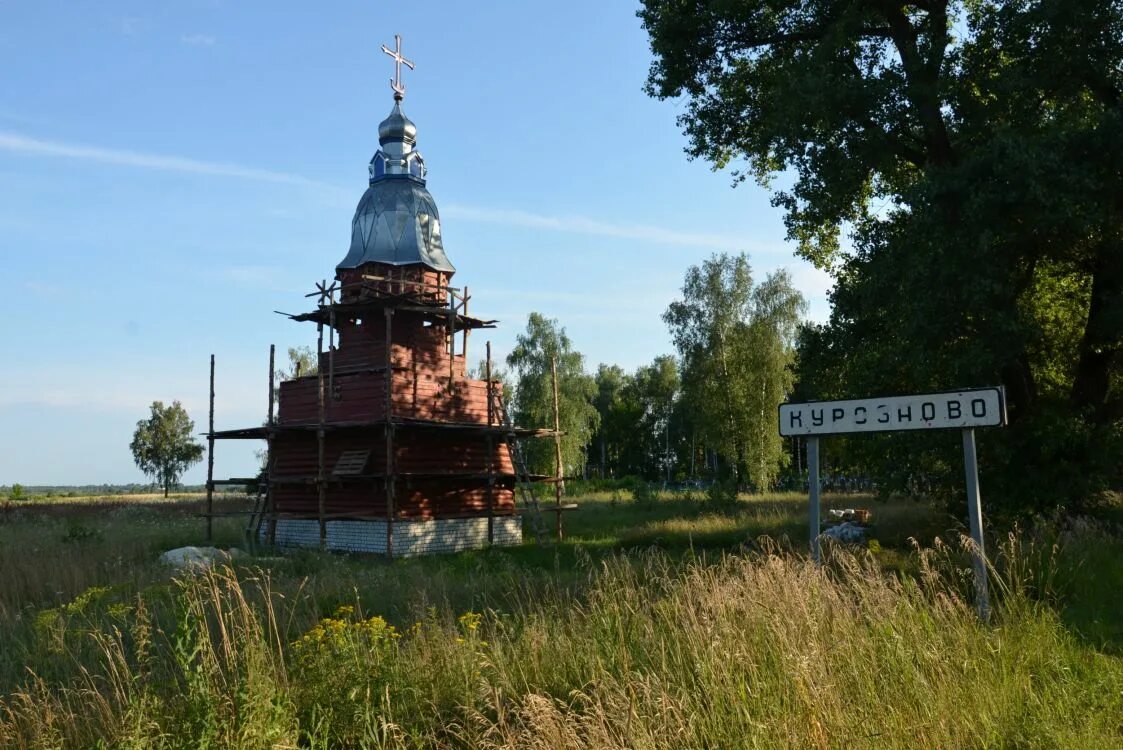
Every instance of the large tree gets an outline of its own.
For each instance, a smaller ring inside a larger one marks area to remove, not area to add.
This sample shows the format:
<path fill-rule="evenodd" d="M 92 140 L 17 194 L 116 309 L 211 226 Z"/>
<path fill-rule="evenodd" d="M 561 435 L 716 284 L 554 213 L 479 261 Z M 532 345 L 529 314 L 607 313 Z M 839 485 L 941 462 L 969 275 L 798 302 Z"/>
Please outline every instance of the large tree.
<path fill-rule="evenodd" d="M 1123 143 L 1123 15 L 1120 3 L 1101 0 L 854 2 L 775 0 L 645 0 L 640 14 L 656 54 L 647 86 L 655 97 L 690 97 L 683 119 L 692 155 L 766 182 L 780 177 L 774 197 L 800 254 L 835 274 L 830 323 L 803 335 L 800 372 L 804 396 L 824 397 L 1002 383 L 1007 388 L 1011 428 L 985 440 L 983 460 L 997 466 L 1001 494 L 1022 504 L 1078 500 L 1121 480 L 1116 459 L 1123 437 Z M 905 456 L 928 450 L 927 466 L 949 469 L 955 446 L 940 437 L 866 440 L 868 462 L 900 477 L 913 470 Z"/>
<path fill-rule="evenodd" d="M 651 364 L 638 368 L 625 390 L 625 402 L 633 405 L 635 420 L 629 431 L 635 441 L 638 464 L 635 473 L 651 479 L 670 480 L 674 472 L 679 444 L 685 432 L 677 407 L 680 399 L 681 379 L 676 360 L 673 356 L 659 355 Z"/>
<path fill-rule="evenodd" d="M 130 447 L 137 466 L 146 475 L 163 487 L 166 498 L 172 485 L 177 484 L 184 471 L 203 457 L 203 447 L 193 439 L 194 424 L 178 400 L 166 407 L 161 401 L 154 401 L 150 408 L 150 416 L 138 422 Z"/>
<path fill-rule="evenodd" d="M 681 298 L 671 304 L 664 315 L 682 362 L 684 396 L 704 440 L 730 461 L 741 483 L 769 489 L 786 459 L 775 425 L 776 409 L 791 389 L 795 333 L 807 306 L 801 294 L 795 290 L 786 271 L 772 273 L 760 284 L 754 285 L 748 257 L 721 254 L 687 270 Z"/>
<path fill-rule="evenodd" d="M 506 359 L 514 375 L 513 417 L 520 426 L 554 428 L 554 399 L 552 363 L 556 363 L 560 428 L 564 434 L 561 439 L 563 473 L 567 476 L 574 476 L 584 467 L 586 449 L 599 423 L 599 415 L 592 402 L 597 393 L 594 379 L 584 371 L 584 356 L 573 349 L 571 341 L 557 321 L 533 312 L 529 316 L 526 331 L 518 335 L 515 347 Z M 535 440 L 529 442 L 526 453 L 529 470 L 534 473 L 553 474 L 555 470 L 554 441 Z"/>
<path fill-rule="evenodd" d="M 598 392 L 593 401 L 600 416 L 600 423 L 593 440 L 593 458 L 602 465 L 601 476 L 619 477 L 633 476 L 666 481 L 681 473 L 686 474 L 691 462 L 691 440 L 693 425 L 690 410 L 682 398 L 681 375 L 678 363 L 673 356 L 662 354 L 630 375 L 617 365 L 600 365 L 595 377 Z"/>
<path fill-rule="evenodd" d="M 592 441 L 594 452 L 593 463 L 598 467 L 601 478 L 623 476 L 630 472 L 630 456 L 638 415 L 636 407 L 627 396 L 632 377 L 617 365 L 600 364 L 594 377 L 596 392 L 593 402 L 599 416 L 598 426 Z"/>

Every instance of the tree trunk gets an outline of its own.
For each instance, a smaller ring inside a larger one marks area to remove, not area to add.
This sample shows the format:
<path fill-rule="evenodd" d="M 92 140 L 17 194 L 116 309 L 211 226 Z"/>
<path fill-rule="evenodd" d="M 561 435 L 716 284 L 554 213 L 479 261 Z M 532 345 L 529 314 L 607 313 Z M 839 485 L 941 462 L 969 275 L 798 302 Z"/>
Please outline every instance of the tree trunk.
<path fill-rule="evenodd" d="M 1104 243 L 1100 248 L 1093 272 L 1093 280 L 1088 315 L 1079 349 L 1079 356 L 1071 393 L 1071 401 L 1076 407 L 1090 409 L 1095 421 L 1103 421 L 1109 416 L 1108 397 L 1112 367 L 1123 343 L 1123 260 L 1120 256 L 1123 249 L 1112 243 Z"/>
<path fill-rule="evenodd" d="M 602 425 L 601 433 L 600 448 L 601 480 L 605 479 L 607 477 L 606 464 L 606 442 L 605 431 Z"/>
<path fill-rule="evenodd" d="M 725 335 L 722 331 L 718 337 L 718 351 L 724 388 L 726 393 L 727 414 L 735 448 L 736 462 L 734 469 L 735 481 L 739 483 L 744 475 L 746 466 L 746 452 L 744 444 L 744 437 L 737 428 L 736 418 L 732 400 L 733 389 L 725 349 Z"/>
<path fill-rule="evenodd" d="M 1036 384 L 1034 374 L 1027 354 L 1023 351 L 1014 361 L 1009 363 L 1002 368 L 1000 376 L 1007 389 L 1007 404 L 1009 409 L 1011 422 L 1017 421 L 1023 412 L 1029 409 L 1036 399 Z"/>

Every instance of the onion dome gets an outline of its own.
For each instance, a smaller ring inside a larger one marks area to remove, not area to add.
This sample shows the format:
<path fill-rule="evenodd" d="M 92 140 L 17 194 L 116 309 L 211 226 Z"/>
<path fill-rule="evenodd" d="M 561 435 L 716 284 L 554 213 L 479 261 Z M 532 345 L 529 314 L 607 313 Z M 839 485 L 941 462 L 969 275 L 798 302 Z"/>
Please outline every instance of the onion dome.
<path fill-rule="evenodd" d="M 417 129 L 413 122 L 402 113 L 400 102 L 395 102 L 392 112 L 379 126 L 379 143 L 384 146 L 389 143 L 400 142 L 406 143 L 412 147 L 416 142 Z"/>
<path fill-rule="evenodd" d="M 425 186 L 426 169 L 421 154 L 415 150 L 417 128 L 402 112 L 399 96 L 395 96 L 395 104 L 390 114 L 379 126 L 379 149 L 371 160 L 369 170 L 369 186 L 359 202 L 353 219 L 350 251 L 336 269 L 352 269 L 367 263 L 398 265 L 422 264 L 432 269 L 449 273 L 456 272 L 445 253 L 442 242 L 439 217 L 435 203 Z"/>

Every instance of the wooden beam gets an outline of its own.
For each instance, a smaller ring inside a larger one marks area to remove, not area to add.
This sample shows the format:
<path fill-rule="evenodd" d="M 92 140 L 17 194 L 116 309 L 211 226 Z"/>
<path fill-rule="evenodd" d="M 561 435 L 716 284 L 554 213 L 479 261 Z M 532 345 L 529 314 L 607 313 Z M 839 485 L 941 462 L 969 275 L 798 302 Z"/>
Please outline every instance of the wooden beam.
<path fill-rule="evenodd" d="M 326 508 L 325 457 L 325 389 L 323 368 L 321 364 L 323 349 L 323 322 L 317 324 L 318 333 L 317 344 L 317 360 L 316 358 L 318 389 L 318 427 L 317 431 L 318 453 L 317 471 L 318 501 L 319 541 L 320 549 L 325 550 L 327 546 L 327 539 L 325 514 Z M 321 286 L 321 291 L 326 285 L 325 281 Z M 321 305 L 323 300 L 321 293 Z"/>
<path fill-rule="evenodd" d="M 493 461 L 494 455 L 494 436 L 489 431 L 486 435 L 487 465 L 487 497 L 488 519 L 488 545 L 492 546 L 494 539 L 494 482 L 495 482 Z M 494 423 L 494 384 L 492 380 L 491 357 L 491 342 L 487 341 L 486 348 L 485 377 L 487 385 L 487 422 L 489 427 Z"/>
<path fill-rule="evenodd" d="M 266 495 L 261 511 L 266 521 L 265 543 L 271 545 L 275 543 L 276 531 L 276 518 L 273 506 L 273 473 L 272 469 L 274 460 L 272 430 L 268 430 L 266 436 L 266 464 L 263 479 L 266 483 L 265 491 Z M 271 429 L 276 423 L 275 405 L 276 387 L 275 354 L 275 344 L 270 344 L 269 371 L 269 396 L 268 425 Z"/>
<path fill-rule="evenodd" d="M 207 490 L 206 504 L 208 516 L 206 526 L 206 543 L 211 544 L 213 536 L 213 522 L 211 516 L 213 512 L 213 490 L 214 456 L 214 414 L 215 392 L 215 356 L 211 353 L 210 360 L 209 391 L 208 445 Z"/>
<path fill-rule="evenodd" d="M 553 403 L 554 433 L 556 472 L 555 493 L 556 505 L 559 509 L 562 505 L 561 500 L 564 491 L 564 470 L 561 445 L 560 424 L 559 391 L 556 357 L 551 357 L 551 364 Z M 562 541 L 564 537 L 564 533 L 562 517 L 559 512 L 557 516 L 556 530 L 557 540 Z"/>
<path fill-rule="evenodd" d="M 465 326 L 463 329 L 462 340 L 462 355 L 465 361 L 464 363 L 466 368 L 468 365 L 468 339 L 470 331 L 469 327 Z M 464 289 L 463 312 L 464 317 L 468 316 L 469 310 L 469 302 L 470 298 L 467 285 Z"/>
<path fill-rule="evenodd" d="M 269 358 L 269 373 L 268 416 L 267 422 L 271 427 L 275 422 L 275 348 L 275 344 L 271 344 Z"/>
<path fill-rule="evenodd" d="M 393 560 L 393 537 L 395 489 L 395 460 L 392 388 L 393 384 L 392 359 L 392 326 L 393 308 L 386 308 L 384 312 L 385 324 L 385 409 L 384 429 L 386 449 L 385 465 L 386 525 L 386 555 L 388 560 Z"/>
<path fill-rule="evenodd" d="M 401 279 L 395 279 L 391 277 L 385 277 L 366 274 L 363 274 L 362 279 L 364 280 L 382 282 L 395 282 L 404 285 L 427 288 L 435 288 L 438 290 L 445 290 L 451 293 L 457 293 L 461 289 L 448 286 L 444 286 L 438 283 L 436 287 L 428 282 L 418 282 Z M 305 296 L 315 296 L 316 292 Z"/>
<path fill-rule="evenodd" d="M 449 364 L 449 394 L 452 394 L 454 387 L 454 372 L 453 372 L 455 352 L 456 314 L 456 305 L 455 296 L 450 292 L 449 298 L 448 321 L 448 342 Z"/>

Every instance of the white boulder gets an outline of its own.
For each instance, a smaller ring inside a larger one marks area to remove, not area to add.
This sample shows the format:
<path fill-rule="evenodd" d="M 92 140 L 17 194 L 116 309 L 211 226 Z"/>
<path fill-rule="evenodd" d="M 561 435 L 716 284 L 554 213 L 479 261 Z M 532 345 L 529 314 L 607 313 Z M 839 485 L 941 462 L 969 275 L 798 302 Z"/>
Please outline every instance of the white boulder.
<path fill-rule="evenodd" d="M 224 550 L 213 547 L 203 547 L 188 546 L 170 550 L 162 554 L 159 559 L 161 563 L 168 565 L 177 569 L 191 569 L 206 570 L 217 564 L 228 564 L 242 556 L 243 552 L 235 548 Z"/>

